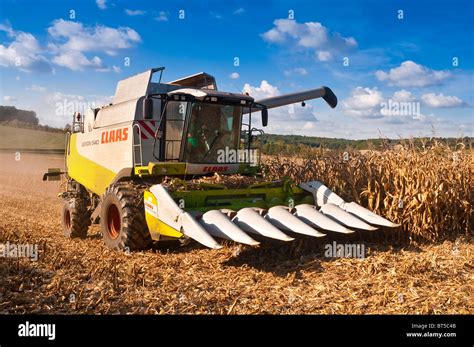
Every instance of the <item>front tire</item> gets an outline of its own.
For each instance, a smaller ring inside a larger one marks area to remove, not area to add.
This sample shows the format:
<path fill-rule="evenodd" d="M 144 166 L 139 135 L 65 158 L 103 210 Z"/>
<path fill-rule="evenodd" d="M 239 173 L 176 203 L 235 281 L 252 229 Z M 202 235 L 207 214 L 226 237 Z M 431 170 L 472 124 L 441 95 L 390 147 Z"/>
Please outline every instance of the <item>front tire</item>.
<path fill-rule="evenodd" d="M 105 243 L 109 248 L 119 250 L 135 250 L 144 249 L 150 247 L 152 240 L 145 221 L 143 197 L 141 193 L 132 185 L 128 183 L 117 183 L 108 187 L 104 195 L 102 202 L 100 220 L 103 239 Z"/>

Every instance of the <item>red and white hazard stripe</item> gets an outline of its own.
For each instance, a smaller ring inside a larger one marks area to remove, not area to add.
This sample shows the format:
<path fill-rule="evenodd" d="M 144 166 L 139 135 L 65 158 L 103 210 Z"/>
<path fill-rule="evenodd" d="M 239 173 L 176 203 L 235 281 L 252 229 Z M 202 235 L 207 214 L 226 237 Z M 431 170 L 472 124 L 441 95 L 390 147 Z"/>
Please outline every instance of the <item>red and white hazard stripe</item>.
<path fill-rule="evenodd" d="M 157 128 L 158 122 L 153 120 L 139 120 L 137 121 L 140 127 L 141 132 L 141 136 L 142 140 L 153 139 L 157 130 Z"/>

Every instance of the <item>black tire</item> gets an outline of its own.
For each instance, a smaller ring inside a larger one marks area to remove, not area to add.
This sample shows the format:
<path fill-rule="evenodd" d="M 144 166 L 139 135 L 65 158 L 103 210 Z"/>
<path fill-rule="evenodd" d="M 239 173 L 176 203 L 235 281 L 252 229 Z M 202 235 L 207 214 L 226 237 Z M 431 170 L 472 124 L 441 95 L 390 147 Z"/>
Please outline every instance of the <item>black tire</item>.
<path fill-rule="evenodd" d="M 104 242 L 109 248 L 119 250 L 136 250 L 149 248 L 152 242 L 151 236 L 148 230 L 145 218 L 143 196 L 134 186 L 128 183 L 117 183 L 108 187 L 102 199 L 100 218 L 101 229 Z"/>
<path fill-rule="evenodd" d="M 64 201 L 62 212 L 62 224 L 64 235 L 68 238 L 86 238 L 88 229 L 91 223 L 90 218 L 90 214 L 88 210 L 88 206 L 89 202 L 87 198 L 81 194 L 77 194 L 67 198 Z"/>

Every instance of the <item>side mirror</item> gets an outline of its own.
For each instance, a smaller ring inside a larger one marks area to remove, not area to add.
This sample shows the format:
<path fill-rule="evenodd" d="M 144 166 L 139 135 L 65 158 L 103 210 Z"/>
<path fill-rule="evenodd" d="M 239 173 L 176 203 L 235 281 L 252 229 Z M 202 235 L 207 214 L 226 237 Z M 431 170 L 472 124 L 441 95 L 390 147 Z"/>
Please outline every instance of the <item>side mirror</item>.
<path fill-rule="evenodd" d="M 263 127 L 267 126 L 268 122 L 268 109 L 266 107 L 261 110 L 262 121 L 262 125 Z"/>
<path fill-rule="evenodd" d="M 146 97 L 143 101 L 143 115 L 144 119 L 152 119 L 153 117 L 153 99 L 148 97 Z"/>

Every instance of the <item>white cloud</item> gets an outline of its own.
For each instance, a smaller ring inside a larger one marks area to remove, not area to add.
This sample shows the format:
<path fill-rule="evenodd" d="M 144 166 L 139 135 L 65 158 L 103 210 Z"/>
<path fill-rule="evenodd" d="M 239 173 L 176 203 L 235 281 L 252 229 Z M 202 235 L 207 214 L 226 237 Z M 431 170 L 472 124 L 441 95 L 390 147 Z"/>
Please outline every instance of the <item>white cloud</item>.
<path fill-rule="evenodd" d="M 69 21 L 59 19 L 52 22 L 48 30 L 48 45 L 42 46 L 32 34 L 13 30 L 10 25 L 0 24 L 0 31 L 4 31 L 13 40 L 8 44 L 0 44 L 0 66 L 11 67 L 27 72 L 44 72 L 55 73 L 51 63 L 76 71 L 80 71 L 91 67 L 97 71 L 110 71 L 119 72 L 119 67 L 108 67 L 104 64 L 103 59 L 96 53 L 101 52 L 113 56 L 124 50 L 129 49 L 141 41 L 140 35 L 134 30 L 128 27 L 113 28 L 101 25 L 97 25 L 88 27 L 79 22 Z M 92 51 L 95 55 L 88 55 Z"/>
<path fill-rule="evenodd" d="M 272 85 L 268 82 L 266 80 L 262 80 L 260 86 L 256 87 L 249 85 L 251 84 L 245 83 L 242 92 L 247 93 L 256 100 L 260 100 L 262 99 L 271 97 L 276 96 L 281 94 L 277 87 Z"/>
<path fill-rule="evenodd" d="M 307 75 L 308 71 L 304 68 L 298 67 L 300 68 L 294 68 L 290 70 L 285 70 L 284 73 L 285 76 L 297 75 L 301 75 L 302 76 Z"/>
<path fill-rule="evenodd" d="M 357 87 L 352 90 L 350 97 L 343 101 L 343 108 L 346 114 L 361 117 L 376 117 L 380 116 L 380 112 L 381 104 L 384 100 L 383 93 L 376 88 L 369 88 Z"/>
<path fill-rule="evenodd" d="M 93 68 L 100 69 L 104 68 L 101 60 L 98 56 L 94 56 L 92 59 L 88 59 L 84 54 L 78 51 L 71 51 L 66 53 L 62 53 L 58 55 L 53 58 L 53 62 L 57 65 L 68 68 L 74 71 L 80 71 L 87 67 Z"/>
<path fill-rule="evenodd" d="M 228 76 L 232 79 L 238 79 L 240 77 L 239 73 L 235 72 L 232 73 Z"/>
<path fill-rule="evenodd" d="M 141 41 L 140 35 L 134 30 L 128 27 L 113 28 L 100 25 L 93 27 L 85 27 L 79 22 L 66 21 L 61 19 L 54 21 L 52 26 L 48 28 L 48 32 L 54 40 L 61 41 L 66 41 L 58 46 L 53 44 L 52 48 L 58 48 L 63 51 L 78 51 L 82 52 L 95 51 L 102 51 L 110 55 L 115 55 L 120 50 L 131 48 L 135 44 Z"/>
<path fill-rule="evenodd" d="M 381 81 L 387 81 L 391 85 L 403 87 L 424 87 L 439 84 L 447 78 L 451 76 L 449 72 L 441 70 L 433 70 L 409 60 L 404 62 L 398 67 L 390 69 L 388 73 L 381 70 L 376 71 L 376 77 Z"/>
<path fill-rule="evenodd" d="M 263 34 L 262 35 L 265 40 L 269 42 L 276 43 L 283 43 L 285 40 L 285 34 L 275 28 L 272 29 L 268 31 Z"/>
<path fill-rule="evenodd" d="M 17 98 L 12 96 L 6 95 L 4 97 L 3 95 L 3 100 L 6 102 L 10 102 L 18 100 L 17 99 Z"/>
<path fill-rule="evenodd" d="M 147 12 L 143 10 L 135 10 L 125 9 L 125 13 L 129 16 L 140 16 L 145 14 Z"/>
<path fill-rule="evenodd" d="M 420 113 L 418 114 L 413 115 L 413 120 L 424 121 L 427 119 L 427 116 Z M 431 114 L 430 117 L 433 117 L 433 114 Z"/>
<path fill-rule="evenodd" d="M 308 22 L 303 24 L 306 27 L 300 27 L 301 30 L 299 40 L 299 44 L 304 47 L 313 48 L 319 48 L 328 41 L 328 36 L 327 29 L 321 23 L 317 22 Z M 296 30 L 292 35 L 298 37 L 298 33 Z M 298 27 L 293 27 L 298 30 Z"/>
<path fill-rule="evenodd" d="M 39 92 L 40 93 L 45 92 L 47 90 L 46 87 L 41 86 L 33 84 L 34 85 L 30 85 L 32 86 L 26 88 L 27 91 Z"/>
<path fill-rule="evenodd" d="M 0 31 L 6 32 L 9 37 L 14 40 L 7 45 L 0 44 L 0 66 L 13 67 L 26 72 L 51 72 L 52 70 L 51 66 L 44 56 L 44 51 L 35 37 L 30 33 L 18 31 L 14 31 L 11 26 L 2 24 L 0 27 Z"/>
<path fill-rule="evenodd" d="M 111 67 L 104 67 L 96 68 L 96 71 L 99 72 L 111 72 L 120 73 L 121 71 L 120 67 L 114 65 Z"/>
<path fill-rule="evenodd" d="M 282 133 L 305 134 L 309 135 L 313 134 L 317 124 L 319 124 L 314 107 L 308 102 L 305 107 L 302 107 L 300 103 L 274 108 L 268 110 L 269 116 L 269 123 L 265 131 L 269 133 Z M 255 126 L 260 127 L 259 118 L 258 114 L 255 118 L 252 118 L 252 124 L 256 119 Z"/>
<path fill-rule="evenodd" d="M 168 16 L 167 12 L 163 11 L 160 11 L 158 16 L 155 17 L 154 20 L 159 21 L 168 21 Z"/>
<path fill-rule="evenodd" d="M 237 9 L 232 13 L 235 15 L 240 15 L 244 13 L 245 11 L 245 9 L 241 7 Z"/>
<path fill-rule="evenodd" d="M 345 114 L 357 117 L 360 119 L 366 118 L 371 119 L 382 119 L 388 123 L 393 124 L 404 124 L 411 120 L 424 121 L 433 118 L 433 115 L 425 115 L 421 113 L 421 109 L 420 102 L 416 100 L 412 93 L 404 89 L 394 92 L 390 98 L 386 98 L 381 91 L 376 88 L 368 88 L 359 87 L 352 89 L 350 97 L 342 101 L 343 109 Z"/>
<path fill-rule="evenodd" d="M 411 102 L 415 100 L 415 99 L 411 92 L 410 92 L 403 89 L 395 92 L 394 93 L 392 97 L 392 100 L 396 102 Z"/>
<path fill-rule="evenodd" d="M 96 3 L 99 9 L 104 10 L 107 8 L 106 2 L 108 1 L 106 0 L 96 0 Z"/>
<path fill-rule="evenodd" d="M 432 93 L 426 93 L 428 94 L 423 94 L 421 98 L 424 104 L 429 107 L 436 108 L 444 108 L 464 106 L 466 104 L 461 99 L 455 96 L 446 96 L 442 93 L 438 94 Z"/>
<path fill-rule="evenodd" d="M 54 104 L 58 102 L 63 103 L 81 103 L 87 106 L 93 107 L 97 107 L 101 106 L 106 105 L 112 102 L 113 96 L 93 95 L 83 96 L 85 95 L 72 94 L 68 94 L 61 92 L 55 92 L 47 94 L 46 101 Z M 83 113 L 86 110 L 82 110 Z"/>
<path fill-rule="evenodd" d="M 109 71 L 114 70 L 106 67 L 99 56 L 87 57 L 86 52 L 103 52 L 110 56 L 114 56 L 120 51 L 131 48 L 137 43 L 141 41 L 140 35 L 133 29 L 126 27 L 113 28 L 99 25 L 88 27 L 79 22 L 66 21 L 62 19 L 54 21 L 48 29 L 52 41 L 49 45 L 49 50 L 55 54 L 52 61 L 56 64 L 70 69 L 74 71 L 79 71 L 85 68 L 92 68 L 98 71 Z"/>
<path fill-rule="evenodd" d="M 328 51 L 321 51 L 317 52 L 317 57 L 319 61 L 328 61 L 332 59 L 332 54 Z"/>
<path fill-rule="evenodd" d="M 8 35 L 8 36 L 12 37 L 16 34 L 15 33 L 12 27 L 8 24 L 0 24 L 0 31 L 3 31 L 7 33 Z"/>
<path fill-rule="evenodd" d="M 356 47 L 357 45 L 357 40 L 356 42 L 355 38 L 351 37 L 346 37 L 348 38 L 342 38 L 347 46 L 352 47 Z"/>
<path fill-rule="evenodd" d="M 32 104 L 30 108 L 33 108 L 37 113 L 40 123 L 58 127 L 62 127 L 66 124 L 71 122 L 73 113 L 77 111 L 83 113 L 92 108 L 103 106 L 112 102 L 112 96 L 96 95 L 85 95 L 64 93 L 59 91 L 48 93 L 37 100 L 38 104 Z"/>
<path fill-rule="evenodd" d="M 327 28 L 318 22 L 311 22 L 299 23 L 294 20 L 286 19 L 278 19 L 274 21 L 274 28 L 262 34 L 263 39 L 271 43 L 283 44 L 288 43 L 304 49 L 314 50 L 316 58 L 322 61 L 327 61 L 333 58 L 337 54 L 356 47 L 358 42 L 352 37 L 344 37 L 340 34 L 336 32 L 332 32 Z"/>
<path fill-rule="evenodd" d="M 85 97 L 81 95 L 67 94 L 60 92 L 55 92 L 48 94 L 47 99 L 48 101 L 52 101 L 54 102 L 68 100 L 81 101 L 81 102 L 85 100 Z"/>

